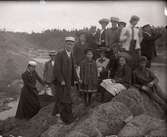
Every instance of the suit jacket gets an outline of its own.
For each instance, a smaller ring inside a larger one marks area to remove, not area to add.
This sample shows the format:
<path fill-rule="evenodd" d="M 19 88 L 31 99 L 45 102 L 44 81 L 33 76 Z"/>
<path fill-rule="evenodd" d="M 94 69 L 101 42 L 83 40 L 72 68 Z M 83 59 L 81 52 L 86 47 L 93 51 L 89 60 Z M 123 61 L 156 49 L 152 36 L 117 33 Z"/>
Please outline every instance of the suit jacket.
<path fill-rule="evenodd" d="M 159 37 L 159 35 L 156 35 L 152 33 L 153 34 L 146 33 L 148 32 L 143 32 L 143 39 L 141 43 L 141 53 L 142 55 L 148 57 L 146 58 L 150 58 L 154 57 L 154 50 L 155 42 Z"/>
<path fill-rule="evenodd" d="M 59 52 L 56 57 L 55 62 L 54 73 L 56 84 L 57 92 L 56 92 L 57 94 L 56 95 L 59 101 L 65 103 L 70 103 L 72 102 L 71 97 L 71 92 L 70 94 L 71 88 L 71 86 L 74 85 L 74 81 L 76 78 L 76 74 L 74 68 L 74 64 L 72 54 L 71 57 L 68 57 L 68 56 L 65 50 L 64 50 L 60 52 Z M 65 86 L 62 86 L 61 83 L 63 81 L 65 81 Z"/>
<path fill-rule="evenodd" d="M 43 80 L 48 83 L 52 83 L 54 79 L 53 71 L 54 67 L 54 65 L 52 65 L 52 61 L 50 59 L 49 61 L 45 63 L 44 71 L 43 76 Z"/>
<path fill-rule="evenodd" d="M 115 45 L 119 43 L 119 39 L 120 35 L 118 28 L 111 28 L 107 30 L 106 35 L 105 42 L 106 40 L 106 46 L 112 48 L 113 46 L 117 46 L 118 45 Z"/>
<path fill-rule="evenodd" d="M 88 33 L 86 36 L 87 41 L 88 45 L 88 48 L 97 49 L 98 47 L 98 37 L 97 33 L 93 34 L 92 33 Z"/>
<path fill-rule="evenodd" d="M 107 33 L 107 29 L 105 29 L 101 35 L 100 30 L 98 30 L 96 35 L 97 39 L 97 41 L 98 45 L 102 46 L 106 46 L 107 41 L 106 37 L 108 34 Z M 102 41 L 103 39 L 103 41 L 104 42 L 100 41 L 100 36 Z"/>

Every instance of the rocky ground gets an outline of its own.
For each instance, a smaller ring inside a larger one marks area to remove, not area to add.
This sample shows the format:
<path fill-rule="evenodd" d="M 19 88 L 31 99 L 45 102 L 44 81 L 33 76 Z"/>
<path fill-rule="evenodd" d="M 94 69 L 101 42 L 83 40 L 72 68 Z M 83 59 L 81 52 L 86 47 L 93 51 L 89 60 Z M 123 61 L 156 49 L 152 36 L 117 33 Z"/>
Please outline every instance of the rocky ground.
<path fill-rule="evenodd" d="M 165 115 L 162 109 L 145 95 L 146 94 L 142 94 L 137 90 L 133 88 L 128 90 L 123 91 L 109 102 L 103 104 L 99 104 L 96 99 L 93 104 L 89 107 L 85 107 L 81 98 L 78 98 L 78 94 L 76 90 L 73 90 L 73 112 L 79 117 L 75 122 L 69 125 L 64 125 L 60 120 L 55 117 L 51 117 L 51 112 L 53 108 L 53 103 L 45 107 L 35 116 L 28 122 L 26 121 L 17 121 L 13 119 L 9 119 L 7 124 L 1 125 L 1 132 L 3 132 L 3 135 L 6 136 L 12 135 L 17 136 L 19 135 L 25 137 L 104 137 L 112 135 L 128 136 L 147 135 L 159 135 L 163 136 L 167 135 L 167 126 L 165 120 Z"/>
<path fill-rule="evenodd" d="M 110 101 L 103 104 L 99 103 L 99 96 L 94 96 L 94 101 L 92 105 L 88 107 L 84 106 L 82 98 L 78 97 L 78 91 L 73 87 L 72 98 L 74 103 L 73 106 L 73 111 L 75 115 L 77 115 L 78 119 L 70 125 L 64 125 L 61 120 L 51 115 L 53 108 L 52 98 L 50 104 L 47 104 L 44 98 L 42 103 L 44 107 L 40 111 L 40 112 L 29 121 L 20 121 L 10 118 L 4 121 L 0 121 L 0 135 L 8 137 L 12 135 L 15 137 L 19 136 L 26 137 L 105 137 L 113 135 L 124 136 L 142 136 L 146 135 L 151 136 L 167 136 L 167 125 L 165 120 L 166 116 L 164 112 L 159 105 L 155 104 L 149 97 L 144 94 L 133 88 L 123 91 L 115 97 Z M 163 62 L 160 64 L 157 58 L 154 63 L 153 71 L 160 71 L 158 66 L 164 64 L 166 57 Z M 164 72 L 162 75 L 158 73 L 160 77 L 164 76 Z M 166 87 L 164 92 L 166 93 Z"/>

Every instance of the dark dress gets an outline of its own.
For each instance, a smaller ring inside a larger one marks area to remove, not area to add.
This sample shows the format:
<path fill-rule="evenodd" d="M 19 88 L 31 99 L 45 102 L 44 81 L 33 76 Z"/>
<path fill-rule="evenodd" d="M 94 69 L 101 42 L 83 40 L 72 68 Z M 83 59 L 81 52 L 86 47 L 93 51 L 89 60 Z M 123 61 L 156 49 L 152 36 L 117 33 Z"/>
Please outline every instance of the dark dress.
<path fill-rule="evenodd" d="M 150 33 L 143 32 L 143 39 L 141 43 L 141 54 L 142 56 L 146 56 L 148 60 L 147 68 L 148 67 L 150 68 L 151 66 L 151 62 L 153 58 L 154 56 L 155 58 L 155 42 L 160 36 L 161 35 L 157 35 L 153 33 L 148 34 Z"/>
<path fill-rule="evenodd" d="M 22 89 L 20 98 L 17 110 L 16 115 L 15 117 L 19 119 L 29 119 L 33 117 L 33 116 L 37 114 L 40 109 L 40 103 L 38 97 L 38 92 L 36 88 L 36 82 L 38 81 L 43 84 L 43 82 L 36 72 L 35 71 L 33 72 L 25 71 L 22 75 L 22 80 L 23 78 L 24 85 Z"/>
<path fill-rule="evenodd" d="M 82 82 L 82 83 L 81 87 L 84 92 L 96 92 L 97 90 L 98 75 L 96 63 L 94 60 L 91 60 L 91 61 L 86 58 L 87 59 L 83 60 L 80 66 L 81 67 L 80 70 L 80 75 Z"/>
<path fill-rule="evenodd" d="M 54 73 L 55 79 L 56 93 L 55 104 L 54 109 L 52 114 L 55 115 L 58 113 L 60 113 L 61 118 L 66 124 L 71 123 L 73 119 L 72 108 L 71 90 L 71 86 L 74 85 L 74 81 L 76 78 L 76 74 L 74 70 L 74 64 L 72 54 L 69 58 L 65 50 L 64 50 L 60 52 L 59 52 L 56 57 L 55 64 Z M 61 83 L 63 81 L 65 81 L 65 86 L 62 86 Z"/>
<path fill-rule="evenodd" d="M 120 67 L 122 66 L 119 66 L 115 74 L 114 79 L 116 82 L 117 83 L 121 83 L 122 84 L 127 88 L 129 88 L 131 84 L 132 80 L 132 73 L 131 68 L 127 65 L 123 65 L 125 66 Z"/>
<path fill-rule="evenodd" d="M 160 96 L 162 92 L 159 86 L 158 87 L 158 80 L 157 78 L 151 70 L 147 68 L 144 69 L 146 70 L 140 70 L 142 69 L 138 68 L 133 72 L 133 85 L 141 91 L 142 91 L 148 95 L 149 97 L 162 106 L 166 109 L 166 107 L 165 107 L 167 104 L 165 104 L 165 99 L 161 96 Z M 152 82 L 153 80 L 156 81 L 157 81 L 153 86 L 154 87 L 149 88 L 149 91 L 144 91 L 142 88 L 142 86 L 147 86 L 148 88 L 147 84 L 148 86 L 148 83 Z"/>

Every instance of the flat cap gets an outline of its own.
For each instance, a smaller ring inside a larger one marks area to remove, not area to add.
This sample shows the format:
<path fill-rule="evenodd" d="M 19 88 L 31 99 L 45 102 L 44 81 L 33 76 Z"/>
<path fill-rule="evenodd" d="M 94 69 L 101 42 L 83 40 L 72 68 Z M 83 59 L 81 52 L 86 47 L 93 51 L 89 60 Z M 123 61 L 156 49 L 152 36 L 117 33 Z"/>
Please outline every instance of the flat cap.
<path fill-rule="evenodd" d="M 75 42 L 75 38 L 73 37 L 65 37 L 65 41 L 70 41 Z"/>
<path fill-rule="evenodd" d="M 139 21 L 140 19 L 138 16 L 134 15 L 132 17 L 131 15 L 130 21 L 135 20 Z"/>
<path fill-rule="evenodd" d="M 29 61 L 28 64 L 29 65 L 33 66 L 37 66 L 37 62 L 33 61 Z"/>
<path fill-rule="evenodd" d="M 50 51 L 49 52 L 50 57 L 52 55 L 56 55 L 57 52 L 55 50 L 52 50 Z"/>
<path fill-rule="evenodd" d="M 100 24 L 104 23 L 108 24 L 109 23 L 109 19 L 105 18 L 101 19 L 99 21 Z"/>
<path fill-rule="evenodd" d="M 147 24 L 142 27 L 142 28 L 151 27 L 150 24 Z"/>
<path fill-rule="evenodd" d="M 111 17 L 110 20 L 112 21 L 119 22 L 119 18 L 115 17 Z"/>

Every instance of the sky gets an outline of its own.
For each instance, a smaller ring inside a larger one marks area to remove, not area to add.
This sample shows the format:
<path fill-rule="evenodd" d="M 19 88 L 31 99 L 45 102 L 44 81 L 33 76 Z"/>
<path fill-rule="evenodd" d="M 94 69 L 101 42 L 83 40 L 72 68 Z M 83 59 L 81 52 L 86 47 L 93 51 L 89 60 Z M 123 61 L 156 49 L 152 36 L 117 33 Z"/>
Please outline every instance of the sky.
<path fill-rule="evenodd" d="M 131 15 L 139 15 L 140 19 L 138 26 L 141 26 L 145 24 L 151 24 L 155 26 L 165 26 L 167 21 L 167 14 L 166 17 L 164 11 L 167 6 L 165 2 L 161 1 L 132 1 L 105 1 L 79 2 L 59 2 L 15 2 L 11 2 L 0 2 L 0 29 L 6 28 L 6 30 L 18 32 L 39 32 L 43 31 L 47 29 L 55 29 L 55 28 L 71 30 L 74 29 L 79 29 L 85 27 L 90 27 L 91 25 L 95 25 L 99 28 L 100 26 L 98 20 L 102 18 L 118 17 L 122 20 L 128 23 Z"/>

